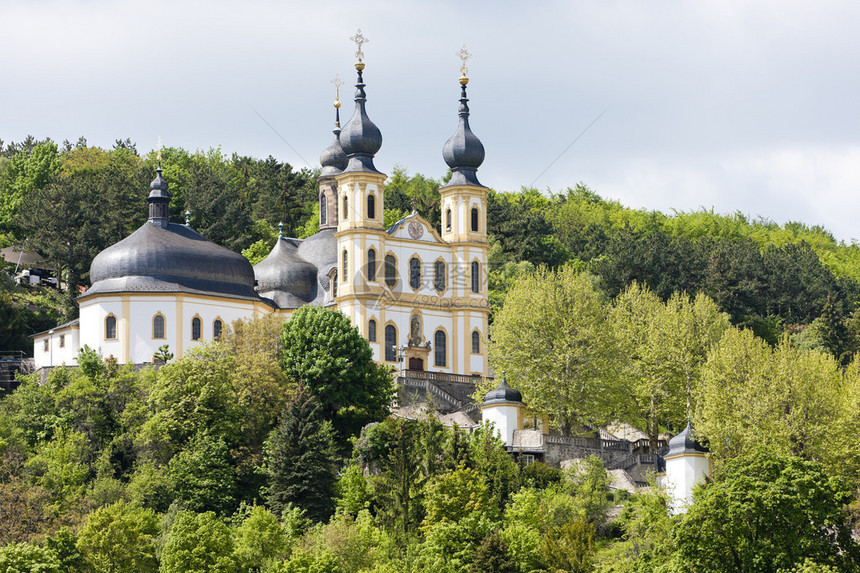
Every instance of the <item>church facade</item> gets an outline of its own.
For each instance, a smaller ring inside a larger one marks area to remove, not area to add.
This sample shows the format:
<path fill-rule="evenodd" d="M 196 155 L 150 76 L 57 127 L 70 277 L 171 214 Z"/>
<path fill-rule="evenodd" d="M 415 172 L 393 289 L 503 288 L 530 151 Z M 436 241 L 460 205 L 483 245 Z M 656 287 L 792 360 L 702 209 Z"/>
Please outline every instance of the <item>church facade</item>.
<path fill-rule="evenodd" d="M 240 255 L 208 241 L 189 226 L 168 222 L 170 194 L 160 166 L 149 193 L 149 220 L 134 233 L 97 255 L 90 268 L 92 287 L 79 297 L 80 319 L 34 336 L 34 353 L 37 369 L 73 363 L 78 349 L 86 345 L 123 363 L 149 363 L 164 344 L 177 357 L 207 340 L 217 339 L 233 320 L 276 314 L 288 319 L 297 308 L 308 304 L 335 308 L 346 314 L 372 347 L 376 359 L 398 369 L 465 375 L 489 374 L 485 344 L 488 330 L 487 257 L 487 190 L 477 179 L 476 171 L 484 159 L 484 147 L 470 129 L 465 68 L 459 81 L 461 93 L 457 131 L 443 146 L 443 157 L 453 176 L 440 191 L 441 229 L 435 229 L 415 211 L 389 228 L 383 225 L 386 176 L 374 167 L 374 158 L 382 144 L 381 132 L 367 115 L 362 59 L 359 50 L 354 115 L 341 130 L 337 121 L 334 140 L 321 156 L 319 232 L 304 240 L 280 237 L 268 257 L 253 267 Z"/>

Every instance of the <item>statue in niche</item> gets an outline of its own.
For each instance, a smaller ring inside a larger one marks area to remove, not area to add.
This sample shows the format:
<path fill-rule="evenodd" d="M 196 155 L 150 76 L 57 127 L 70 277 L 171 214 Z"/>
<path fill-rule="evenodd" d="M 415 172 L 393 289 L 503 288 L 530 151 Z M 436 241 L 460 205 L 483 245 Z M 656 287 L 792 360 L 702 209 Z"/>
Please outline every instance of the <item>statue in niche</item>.
<path fill-rule="evenodd" d="M 410 335 L 408 343 L 409 346 L 420 346 L 422 338 L 421 331 L 421 321 L 419 315 L 415 314 L 411 317 L 410 326 Z"/>

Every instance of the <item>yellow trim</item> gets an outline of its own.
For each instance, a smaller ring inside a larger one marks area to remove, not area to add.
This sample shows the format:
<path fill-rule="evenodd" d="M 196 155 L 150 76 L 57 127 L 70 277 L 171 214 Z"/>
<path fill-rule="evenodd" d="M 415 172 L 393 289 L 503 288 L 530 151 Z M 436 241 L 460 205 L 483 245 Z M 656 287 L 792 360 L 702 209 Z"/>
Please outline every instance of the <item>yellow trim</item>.
<path fill-rule="evenodd" d="M 372 221 L 377 221 L 379 218 L 379 206 L 381 203 L 378 196 L 376 191 L 366 192 L 366 185 L 363 190 L 365 193 L 364 199 L 365 205 L 365 210 L 366 214 L 365 218 Z M 374 198 L 374 216 L 372 217 L 368 214 L 369 208 L 369 202 L 370 198 Z"/>
<path fill-rule="evenodd" d="M 192 317 L 190 322 L 191 324 L 191 335 L 192 341 L 199 341 L 204 339 L 203 332 L 203 323 L 202 319 L 199 314 L 195 313 Z M 196 319 L 199 321 L 200 327 L 199 337 L 195 339 L 194 336 L 194 320 Z"/>
<path fill-rule="evenodd" d="M 185 299 L 182 295 L 176 298 L 176 318 L 177 322 L 176 327 L 176 341 L 177 349 L 176 353 L 177 359 L 181 357 L 184 351 L 184 303 Z"/>
<path fill-rule="evenodd" d="M 382 353 L 381 358 L 383 362 L 385 362 L 397 364 L 398 362 L 397 358 L 398 352 L 396 348 L 398 345 L 399 337 L 399 333 L 397 325 L 393 320 L 388 320 L 385 324 L 382 331 Z M 385 331 L 389 325 L 394 328 L 395 336 L 395 345 L 394 360 L 387 360 L 386 357 L 387 341 L 386 343 Z"/>
<path fill-rule="evenodd" d="M 408 283 L 413 292 L 417 294 L 421 289 L 422 291 L 424 277 L 423 266 L 423 260 L 417 252 L 413 252 L 413 253 L 409 258 L 407 266 L 407 274 L 409 278 Z M 418 259 L 419 263 L 418 268 L 419 268 L 418 287 L 413 287 L 412 282 L 411 263 L 412 259 Z"/>
<path fill-rule="evenodd" d="M 450 283 L 448 269 L 449 271 L 449 266 L 446 261 L 444 257 L 440 256 L 433 261 L 433 283 L 432 290 L 436 292 L 441 296 L 448 292 Z M 436 288 L 436 281 L 437 273 L 436 264 L 441 261 L 442 262 L 444 269 L 443 273 L 445 278 L 444 285 L 445 288 L 441 291 Z"/>
<path fill-rule="evenodd" d="M 397 256 L 393 251 L 388 250 L 383 257 L 383 283 L 387 288 L 392 290 L 397 288 L 400 282 L 399 264 L 399 260 Z M 389 285 L 386 279 L 385 271 L 387 267 L 385 260 L 389 255 L 394 258 L 395 280 L 394 284 Z"/>
<path fill-rule="evenodd" d="M 452 348 L 458 348 L 459 345 L 458 336 L 460 330 L 457 324 L 457 320 L 465 320 L 463 310 L 455 310 L 452 314 L 452 332 L 451 342 Z M 460 353 L 458 352 L 453 354 L 451 362 L 451 366 L 452 372 L 458 373 L 460 370 L 459 357 Z"/>
<path fill-rule="evenodd" d="M 221 318 L 219 314 L 213 321 L 212 324 L 213 340 L 217 340 L 220 339 L 221 335 L 222 334 L 223 334 L 224 326 L 224 322 L 222 318 Z M 220 333 L 216 338 L 215 331 L 215 324 L 218 322 L 222 323 L 221 324 L 221 334 Z"/>
<path fill-rule="evenodd" d="M 438 368 L 451 369 L 453 366 L 453 357 L 450 351 L 451 343 L 449 334 L 444 326 L 438 326 L 433 332 L 433 367 Z M 441 332 L 445 335 L 445 365 L 438 365 L 436 359 L 436 353 L 437 349 L 436 342 L 436 333 Z"/>
<path fill-rule="evenodd" d="M 370 289 L 365 293 L 350 294 L 337 297 L 340 304 L 350 301 L 378 300 L 382 296 L 390 299 L 384 304 L 406 306 L 431 310 L 441 310 L 450 309 L 467 310 L 489 314 L 490 310 L 487 298 L 474 296 L 470 297 L 441 297 L 433 295 L 393 291 L 386 289 L 381 296 L 377 289 Z"/>
<path fill-rule="evenodd" d="M 167 340 L 167 328 L 166 317 L 161 311 L 157 311 L 153 316 L 151 320 L 151 340 Z M 163 336 L 159 337 L 155 336 L 156 331 L 155 324 L 155 320 L 160 316 L 162 319 L 162 326 Z"/>
<path fill-rule="evenodd" d="M 347 277 L 349 253 L 348 249 L 346 247 L 342 249 L 341 258 L 341 274 L 343 278 L 341 282 L 342 285 L 351 284 Z"/>
<path fill-rule="evenodd" d="M 362 247 L 365 257 L 365 278 L 367 282 L 378 283 L 379 281 L 378 277 L 379 273 L 378 265 L 379 261 L 377 257 L 378 252 L 374 245 L 366 249 L 365 244 L 365 237 L 361 238 Z M 369 257 L 371 250 L 374 254 L 374 278 L 370 279 L 368 276 L 367 270 L 370 266 L 369 262 L 371 257 Z"/>
<path fill-rule="evenodd" d="M 482 339 L 481 331 L 477 328 L 473 328 L 469 337 L 473 339 L 469 341 L 470 343 L 470 355 L 482 355 L 482 350 L 485 345 Z M 478 345 L 479 351 L 474 353 L 474 334 L 478 333 Z"/>
<path fill-rule="evenodd" d="M 121 326 L 122 330 L 121 351 L 121 363 L 128 363 L 130 359 L 130 299 L 128 295 L 121 296 L 122 309 Z"/>
<path fill-rule="evenodd" d="M 376 315 L 372 315 L 363 323 L 366 329 L 366 333 L 365 337 L 367 338 L 369 343 L 374 344 L 379 343 L 379 322 L 376 317 Z M 374 340 L 370 340 L 370 322 L 374 322 L 375 325 Z"/>
<path fill-rule="evenodd" d="M 107 314 L 104 318 L 103 325 L 103 339 L 113 341 L 118 340 L 119 322 L 115 314 L 111 312 Z M 111 338 L 107 336 L 107 320 L 112 317 L 115 319 L 114 327 L 115 337 Z"/>
<path fill-rule="evenodd" d="M 684 453 L 671 456 L 664 456 L 664 461 L 667 461 L 684 457 L 695 457 L 708 458 L 707 454 L 697 453 Z"/>

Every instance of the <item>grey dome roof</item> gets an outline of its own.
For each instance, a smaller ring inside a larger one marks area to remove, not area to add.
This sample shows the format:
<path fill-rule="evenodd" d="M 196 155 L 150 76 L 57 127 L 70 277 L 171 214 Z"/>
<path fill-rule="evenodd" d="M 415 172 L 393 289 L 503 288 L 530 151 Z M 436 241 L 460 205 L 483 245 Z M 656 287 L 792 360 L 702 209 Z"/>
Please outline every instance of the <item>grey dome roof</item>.
<path fill-rule="evenodd" d="M 297 308 L 314 300 L 317 295 L 317 268 L 312 264 L 301 259 L 296 253 L 298 241 L 280 237 L 268 256 L 254 267 L 254 273 L 257 279 L 258 291 L 262 297 L 270 299 L 280 308 Z"/>
<path fill-rule="evenodd" d="M 443 158 L 453 173 L 451 178 L 446 186 L 463 185 L 470 185 L 481 186 L 476 175 L 476 170 L 483 162 L 485 155 L 483 144 L 471 130 L 469 124 L 469 116 L 468 99 L 466 95 L 466 83 L 461 83 L 462 89 L 459 110 L 459 124 L 456 131 L 443 146 Z"/>
<path fill-rule="evenodd" d="M 348 158 L 348 164 L 344 172 L 378 172 L 373 164 L 373 158 L 382 146 L 382 136 L 380 131 L 367 115 L 365 107 L 366 97 L 362 75 L 363 64 L 357 64 L 358 77 L 356 85 L 355 108 L 353 116 L 343 128 L 339 137 L 340 143 Z"/>
<path fill-rule="evenodd" d="M 509 403 L 522 404 L 522 396 L 520 392 L 510 387 L 503 378 L 501 382 L 497 387 L 486 394 L 482 406 L 505 403 Z"/>
<path fill-rule="evenodd" d="M 320 177 L 332 176 L 340 174 L 346 168 L 348 161 L 347 156 L 342 147 L 339 140 L 340 128 L 334 129 L 334 138 L 330 146 L 323 151 L 320 158 L 322 169 L 320 173 Z"/>
<path fill-rule="evenodd" d="M 129 236 L 98 254 L 91 263 L 90 276 L 92 287 L 83 295 L 123 292 L 183 292 L 218 295 L 234 298 L 259 299 L 254 289 L 254 275 L 252 267 L 244 257 L 209 241 L 187 226 L 170 223 L 163 227 L 150 220 Z"/>
<path fill-rule="evenodd" d="M 708 449 L 703 446 L 696 441 L 695 433 L 689 421 L 687 425 L 683 431 L 672 438 L 668 443 L 669 448 L 664 458 L 693 453 L 707 453 Z"/>
<path fill-rule="evenodd" d="M 335 229 L 329 228 L 320 231 L 308 238 L 301 241 L 296 250 L 297 255 L 302 259 L 310 263 L 321 271 L 325 268 L 329 268 L 337 263 L 337 240 L 335 236 Z"/>

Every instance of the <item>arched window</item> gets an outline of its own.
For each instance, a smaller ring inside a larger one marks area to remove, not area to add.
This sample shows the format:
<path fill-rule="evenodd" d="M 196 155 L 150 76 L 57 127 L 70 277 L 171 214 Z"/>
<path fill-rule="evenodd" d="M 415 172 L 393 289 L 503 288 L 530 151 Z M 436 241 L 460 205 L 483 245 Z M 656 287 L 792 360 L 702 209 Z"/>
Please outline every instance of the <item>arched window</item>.
<path fill-rule="evenodd" d="M 446 336 L 445 332 L 441 330 L 437 330 L 434 336 L 435 352 L 434 350 L 435 367 L 447 367 L 446 357 L 447 355 L 446 348 Z"/>
<path fill-rule="evenodd" d="M 344 194 L 343 201 L 343 209 L 342 220 L 347 220 L 348 218 L 348 196 Z"/>
<path fill-rule="evenodd" d="M 368 323 L 368 338 L 369 342 L 376 342 L 376 321 L 372 319 Z"/>
<path fill-rule="evenodd" d="M 320 212 L 320 224 L 325 225 L 327 221 L 327 205 L 326 194 L 324 193 L 320 195 L 320 202 L 319 206 Z"/>
<path fill-rule="evenodd" d="M 367 257 L 367 280 L 371 282 L 376 282 L 376 251 L 372 248 L 368 250 Z"/>
<path fill-rule="evenodd" d="M 472 331 L 472 354 L 480 354 L 480 336 L 478 331 Z"/>
<path fill-rule="evenodd" d="M 391 362 L 395 362 L 397 354 L 396 346 L 397 344 L 397 336 L 395 327 L 392 325 L 386 325 L 384 334 L 385 354 L 385 360 Z"/>
<path fill-rule="evenodd" d="M 473 207 L 471 211 L 471 230 L 474 232 L 478 232 L 479 228 L 479 213 L 478 209 Z"/>
<path fill-rule="evenodd" d="M 342 254 L 343 277 L 345 277 L 341 280 L 345 283 L 348 282 L 348 253 L 345 249 Z"/>
<path fill-rule="evenodd" d="M 392 255 L 386 255 L 384 259 L 384 266 L 385 282 L 387 286 L 394 287 L 397 282 L 396 258 Z"/>
<path fill-rule="evenodd" d="M 213 337 L 215 340 L 219 340 L 221 336 L 223 327 L 223 323 L 220 319 L 216 319 L 213 323 Z"/>
<path fill-rule="evenodd" d="M 105 318 L 105 339 L 117 339 L 117 320 L 114 315 L 110 315 Z"/>
<path fill-rule="evenodd" d="M 165 320 L 164 316 L 160 314 L 156 314 L 153 318 L 152 325 L 152 339 L 165 339 Z"/>
<path fill-rule="evenodd" d="M 446 290 L 446 266 L 445 262 L 441 260 L 437 260 L 435 263 L 434 274 L 434 286 L 437 291 L 441 293 Z"/>
<path fill-rule="evenodd" d="M 370 220 L 375 218 L 375 195 L 369 195 L 367 199 L 367 216 Z"/>
<path fill-rule="evenodd" d="M 415 289 L 419 289 L 421 285 L 421 275 L 420 268 L 421 264 L 419 259 L 416 257 L 412 257 L 409 262 L 409 283 L 411 288 Z"/>
<path fill-rule="evenodd" d="M 202 328 L 201 319 L 198 317 L 193 317 L 191 327 L 192 336 L 192 340 L 199 340 L 202 335 Z"/>
<path fill-rule="evenodd" d="M 331 286 L 332 298 L 336 298 L 338 295 L 338 279 L 337 272 L 336 270 L 332 272 L 331 279 Z"/>
<path fill-rule="evenodd" d="M 446 213 L 446 229 L 447 231 L 451 231 L 452 227 L 452 213 L 451 209 L 448 209 Z"/>
<path fill-rule="evenodd" d="M 480 267 L 479 262 L 475 261 L 471 265 L 471 288 L 473 293 L 480 293 Z"/>

